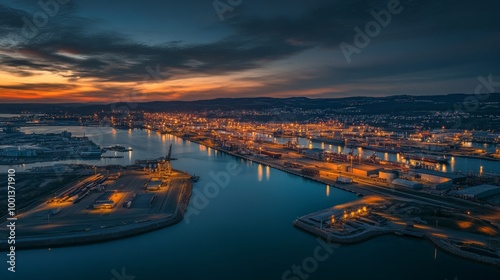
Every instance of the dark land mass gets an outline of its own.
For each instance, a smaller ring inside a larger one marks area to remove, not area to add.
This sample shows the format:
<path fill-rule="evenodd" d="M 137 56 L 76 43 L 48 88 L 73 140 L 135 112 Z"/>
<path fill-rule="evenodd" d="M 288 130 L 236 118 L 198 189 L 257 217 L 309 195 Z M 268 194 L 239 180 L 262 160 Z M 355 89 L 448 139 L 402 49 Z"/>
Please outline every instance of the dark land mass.
<path fill-rule="evenodd" d="M 245 121 L 274 121 L 278 122 L 311 121 L 325 120 L 324 116 L 352 116 L 358 118 L 365 116 L 384 115 L 409 117 L 414 116 L 427 116 L 431 119 L 436 115 L 435 119 L 445 117 L 443 121 L 433 123 L 432 127 L 443 125 L 448 128 L 477 129 L 489 129 L 498 130 L 500 126 L 500 93 L 492 93 L 490 94 L 454 94 L 431 96 L 416 96 L 404 95 L 384 97 L 361 97 L 312 99 L 303 97 L 283 98 L 269 98 L 265 97 L 247 98 L 222 98 L 209 100 L 187 101 L 161 101 L 137 103 L 133 102 L 127 102 L 104 104 L 3 104 L 0 113 L 18 113 L 75 114 L 86 115 L 96 113 L 107 113 L 115 111 L 174 112 L 194 112 L 203 113 L 207 117 L 234 117 L 244 111 L 253 111 L 270 112 L 266 114 L 247 114 L 239 118 Z M 459 118 L 460 124 L 455 120 Z"/>
<path fill-rule="evenodd" d="M 112 103 L 108 104 L 76 103 L 68 104 L 22 103 L 11 103 L 3 104 L 0 113 L 20 113 L 21 111 L 35 113 L 94 113 L 102 110 L 121 109 L 126 107 L 132 111 L 163 112 L 184 112 L 217 109 L 221 111 L 242 110 L 257 110 L 279 108 L 295 108 L 304 110 L 321 109 L 343 109 L 353 106 L 362 112 L 352 112 L 352 114 L 364 114 L 369 113 L 374 114 L 404 112 L 461 110 L 471 113 L 478 110 L 472 110 L 478 106 L 483 106 L 480 113 L 488 113 L 497 114 L 500 107 L 500 93 L 478 95 L 472 94 L 454 94 L 431 96 L 416 96 L 404 95 L 384 97 L 359 97 L 337 98 L 325 98 L 313 99 L 304 97 L 278 98 L 259 97 L 253 98 L 221 98 L 208 100 L 188 101 L 159 101 L 138 103 L 128 102 Z"/>

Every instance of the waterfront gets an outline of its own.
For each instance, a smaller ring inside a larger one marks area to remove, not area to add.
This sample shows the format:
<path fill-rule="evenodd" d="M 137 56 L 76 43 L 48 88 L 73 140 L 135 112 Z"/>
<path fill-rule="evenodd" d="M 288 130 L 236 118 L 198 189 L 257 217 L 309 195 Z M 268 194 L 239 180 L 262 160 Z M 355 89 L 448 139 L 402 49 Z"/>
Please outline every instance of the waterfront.
<path fill-rule="evenodd" d="M 450 161 L 449 164 L 438 164 L 437 169 L 442 172 L 448 172 L 455 173 L 459 172 L 466 173 L 470 172 L 477 173 L 481 172 L 481 165 L 483 168 L 483 172 L 488 173 L 494 173 L 498 174 L 500 169 L 500 162 L 484 159 L 457 157 L 450 157 Z M 324 149 L 331 152 L 347 154 L 352 150 L 355 155 L 359 153 L 364 159 L 374 154 L 374 151 L 361 148 L 350 148 L 344 146 L 313 142 L 305 138 L 298 138 L 297 141 L 301 146 L 308 148 L 317 148 Z M 384 152 L 375 152 L 375 155 L 379 158 L 386 161 L 404 162 L 403 158 L 400 154 Z M 471 147 L 484 148 L 491 152 L 495 149 L 495 145 L 488 145 L 485 147 L 481 144 L 465 143 L 465 146 Z M 282 144 L 286 143 L 291 138 L 276 138 L 271 136 L 267 136 L 267 140 Z"/>
<path fill-rule="evenodd" d="M 199 215 L 190 215 L 190 223 L 182 222 L 177 225 L 147 234 L 116 241 L 76 247 L 22 251 L 18 251 L 18 271 L 15 279 L 112 279 L 112 269 L 119 271 L 125 266 L 127 274 L 140 279 L 223 279 L 228 278 L 251 279 L 281 279 L 283 273 L 293 265 L 301 264 L 304 259 L 311 256 L 318 245 L 316 238 L 292 227 L 292 221 L 298 216 L 357 199 L 355 195 L 267 167 L 231 156 L 176 137 L 158 134 L 144 130 L 117 130 L 104 127 L 65 127 L 51 128 L 35 127 L 22 130 L 39 133 L 54 132 L 68 130 L 76 135 L 84 133 L 101 146 L 119 144 L 132 147 L 134 151 L 123 154 L 125 158 L 113 159 L 70 161 L 91 164 L 133 164 L 135 159 L 165 156 L 169 145 L 173 142 L 173 156 L 180 159 L 172 162 L 174 168 L 201 175 L 201 181 L 193 186 L 200 191 L 211 181 L 209 173 L 224 171 L 228 162 L 237 161 L 243 171 L 236 177 L 231 177 L 229 184 L 200 211 Z M 326 261 L 319 263 L 318 270 L 312 273 L 310 279 L 376 279 L 383 275 L 387 279 L 476 279 L 480 270 L 482 278 L 493 278 L 499 274 L 498 269 L 457 258 L 444 253 L 423 240 L 387 236 L 378 238 L 365 243 L 354 245 L 344 245 L 336 249 Z M 45 164 L 24 165 L 28 168 Z M 6 272 L 0 272 L 3 280 Z"/>
<path fill-rule="evenodd" d="M 171 142 L 177 145 L 183 142 L 183 139 L 166 134 L 160 134 L 154 131 L 133 129 L 123 130 L 107 127 L 94 127 L 74 126 L 70 127 L 62 126 L 48 126 L 44 127 L 24 127 L 20 130 L 26 133 L 60 133 L 66 130 L 70 132 L 75 136 L 87 136 L 98 145 L 103 146 L 118 144 L 127 147 L 133 147 L 133 151 L 124 153 L 109 151 L 104 154 L 106 156 L 123 156 L 123 158 L 106 158 L 94 160 L 90 159 L 70 160 L 59 161 L 56 163 L 78 163 L 98 165 L 116 164 L 125 165 L 134 164 L 136 159 L 156 158 L 160 156 L 165 156 L 168 152 L 168 147 Z M 470 172 L 479 173 L 483 167 L 482 171 L 486 173 L 493 173 L 498 174 L 500 169 L 500 161 L 494 161 L 481 159 L 460 157 L 452 157 L 449 164 L 439 164 L 439 170 L 443 172 L 448 172 L 455 173 L 459 172 L 466 173 Z M 319 148 L 338 153 L 348 154 L 352 149 L 343 146 L 312 142 L 305 138 L 295 138 L 300 145 L 307 148 Z M 384 160 L 402 162 L 403 160 L 399 154 L 376 152 L 377 157 Z M 277 143 L 284 144 L 292 138 L 277 138 L 269 135 L 253 134 L 249 134 L 250 137 L 264 137 L 266 141 L 271 141 Z M 11 165 L 21 171 L 28 169 L 34 166 L 42 166 L 53 165 L 54 163 L 47 162 L 29 164 Z M 363 158 L 370 156 L 375 152 L 359 148 L 354 148 L 354 154 L 360 153 Z M 205 152 L 209 155 L 219 152 L 199 145 L 199 150 Z M 4 165 L 0 167 L 0 172 L 5 172 L 9 167 Z M 487 145 L 488 150 L 493 149 L 493 145 Z M 480 147 L 482 144 L 474 144 L 474 146 Z M 134 140 L 138 137 L 142 139 L 138 141 Z M 472 146 L 472 143 L 467 143 L 467 146 Z"/>

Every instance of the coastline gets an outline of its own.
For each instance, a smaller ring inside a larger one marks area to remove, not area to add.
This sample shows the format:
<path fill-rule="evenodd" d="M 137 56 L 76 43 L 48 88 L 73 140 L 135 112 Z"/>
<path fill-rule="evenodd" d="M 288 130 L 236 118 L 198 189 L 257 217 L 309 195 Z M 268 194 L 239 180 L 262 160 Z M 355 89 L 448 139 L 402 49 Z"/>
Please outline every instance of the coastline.
<path fill-rule="evenodd" d="M 110 241 L 142 234 L 177 224 L 183 219 L 186 210 L 192 193 L 192 183 L 187 187 L 183 188 L 180 202 L 177 206 L 174 214 L 155 220 L 148 220 L 136 223 L 113 228 L 107 228 L 94 233 L 84 233 L 86 232 L 56 236 L 46 236 L 34 238 L 20 238 L 16 240 L 16 248 L 21 249 L 29 249 L 58 247 L 79 245 L 86 244 Z M 350 238 L 337 238 L 326 233 L 314 227 L 297 220 L 292 222 L 295 227 L 320 237 L 329 242 L 344 244 L 354 244 L 366 241 L 375 237 L 390 234 L 396 234 L 395 230 L 374 230 L 366 232 Z M 261 164 L 282 171 L 305 178 L 349 192 L 359 194 L 358 192 L 340 187 L 320 178 L 308 176 L 299 172 L 285 168 L 268 160 L 251 157 L 226 150 L 180 135 L 172 134 L 182 139 L 205 146 L 232 156 Z M 441 249 L 451 254 L 467 259 L 489 264 L 500 267 L 500 262 L 484 260 L 476 255 L 456 248 L 448 244 L 443 243 L 442 240 L 428 236 L 423 236 L 422 238 L 428 239 Z M 0 251 L 5 251 L 8 247 L 6 242 L 0 242 Z"/>
<path fill-rule="evenodd" d="M 355 244 L 363 242 L 376 237 L 390 234 L 397 235 L 397 230 L 392 229 L 382 230 L 374 230 L 368 231 L 350 238 L 340 238 L 329 234 L 303 222 L 299 218 L 293 221 L 293 226 L 301 230 L 319 237 L 328 242 L 343 244 Z M 356 194 L 365 194 L 340 187 L 336 184 L 333 184 L 319 178 L 308 176 L 307 175 L 284 168 L 282 166 L 258 159 L 252 158 L 216 147 L 184 136 L 179 134 L 171 134 L 173 135 L 190 142 L 196 143 L 239 158 L 255 162 L 263 165 L 268 166 L 287 173 L 305 178 L 328 185 L 332 187 Z M 500 260 L 497 260 L 463 251 L 452 246 L 444 244 L 440 239 L 426 235 L 418 236 L 405 233 L 405 235 L 415 238 L 421 238 L 426 239 L 444 251 L 456 256 L 469 260 L 500 267 Z"/>
<path fill-rule="evenodd" d="M 182 190 L 180 196 L 181 198 L 177 206 L 173 215 L 169 215 L 155 220 L 150 220 L 140 221 L 134 224 L 129 224 L 113 228 L 109 228 L 103 229 L 97 232 L 86 232 L 69 234 L 55 235 L 47 235 L 39 237 L 32 237 L 16 238 L 15 248 L 21 250 L 71 246 L 112 241 L 142 234 L 164 228 L 174 225 L 182 221 L 190 200 L 192 193 L 192 183 L 188 183 Z M 0 243 L 0 251 L 8 251 L 9 245 L 3 239 Z"/>
<path fill-rule="evenodd" d="M 361 234 L 345 238 L 341 238 L 332 234 L 329 234 L 313 226 L 309 225 L 298 219 L 293 222 L 293 226 L 307 233 L 321 238 L 327 242 L 332 243 L 345 244 L 349 244 L 351 245 L 365 242 L 373 238 L 386 235 L 394 235 L 399 236 L 396 230 L 386 229 L 388 230 L 375 230 L 367 231 Z M 456 247 L 451 245 L 449 241 L 426 235 L 421 236 L 409 235 L 410 237 L 428 240 L 433 244 L 442 250 L 452 255 L 460 257 L 464 259 L 494 266 L 500 268 L 500 260 L 475 254 L 461 250 Z"/>
<path fill-rule="evenodd" d="M 348 192 L 353 193 L 357 195 L 363 193 L 348 189 L 340 187 L 336 185 L 316 177 L 309 176 L 296 171 L 284 168 L 280 165 L 260 159 L 254 158 L 250 158 L 246 156 L 216 147 L 212 145 L 208 145 L 199 141 L 181 135 L 175 134 L 171 134 L 182 139 L 216 150 L 238 158 L 258 163 L 287 173 L 301 177 L 320 183 Z"/>

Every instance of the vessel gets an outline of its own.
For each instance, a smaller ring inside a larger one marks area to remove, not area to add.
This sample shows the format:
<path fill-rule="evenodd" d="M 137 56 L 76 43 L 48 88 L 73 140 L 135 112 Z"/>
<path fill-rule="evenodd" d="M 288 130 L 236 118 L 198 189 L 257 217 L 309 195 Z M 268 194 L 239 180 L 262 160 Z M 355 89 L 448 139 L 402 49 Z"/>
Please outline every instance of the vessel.
<path fill-rule="evenodd" d="M 133 151 L 132 147 L 126 148 L 123 146 L 119 145 L 115 145 L 113 146 L 104 147 L 103 149 L 106 150 L 120 152 L 124 152 Z"/>
<path fill-rule="evenodd" d="M 194 182 L 198 182 L 200 178 L 201 177 L 194 174 L 191 176 L 191 180 Z"/>
<path fill-rule="evenodd" d="M 444 157 L 446 156 L 438 157 L 427 156 L 417 155 L 411 155 L 406 154 L 402 155 L 403 158 L 408 160 L 412 160 L 424 162 L 433 163 L 448 164 L 449 162 L 449 158 Z"/>

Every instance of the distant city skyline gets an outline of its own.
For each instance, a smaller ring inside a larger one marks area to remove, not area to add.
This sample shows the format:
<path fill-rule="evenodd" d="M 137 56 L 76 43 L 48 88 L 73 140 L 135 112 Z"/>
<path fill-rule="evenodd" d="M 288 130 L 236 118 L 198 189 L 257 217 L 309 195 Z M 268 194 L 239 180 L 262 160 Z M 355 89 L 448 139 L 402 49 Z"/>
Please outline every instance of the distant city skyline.
<path fill-rule="evenodd" d="M 478 77 L 492 75 L 494 81 L 498 81 L 500 25 L 495 19 L 500 7 L 497 1 L 413 1 L 409 0 L 357 1 L 227 1 L 128 1 L 24 0 L 0 2 L 0 96 L 3 102 L 20 102 L 75 103 L 145 102 L 159 100 L 200 100 L 230 97 L 285 97 L 334 98 L 360 96 L 429 95 L 456 93 L 475 93 Z"/>

